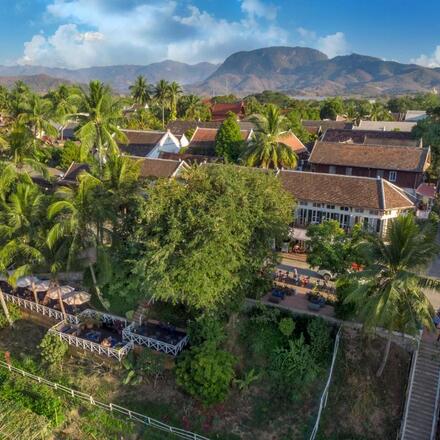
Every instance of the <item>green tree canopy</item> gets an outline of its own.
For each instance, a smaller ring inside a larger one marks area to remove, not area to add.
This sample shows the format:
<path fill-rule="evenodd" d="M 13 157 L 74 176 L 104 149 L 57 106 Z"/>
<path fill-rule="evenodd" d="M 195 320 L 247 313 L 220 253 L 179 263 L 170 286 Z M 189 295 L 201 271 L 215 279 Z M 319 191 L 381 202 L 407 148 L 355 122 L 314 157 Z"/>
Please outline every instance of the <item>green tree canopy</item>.
<path fill-rule="evenodd" d="M 228 116 L 221 125 L 217 133 L 215 142 L 216 154 L 217 156 L 222 157 L 228 162 L 236 162 L 242 153 L 243 141 L 241 134 L 240 127 L 236 119 L 236 117 L 233 113 L 229 113 Z"/>
<path fill-rule="evenodd" d="M 141 215 L 136 240 L 142 249 L 136 263 L 136 275 L 142 279 L 146 290 L 155 298 L 174 303 L 182 303 L 196 309 L 211 310 L 242 300 L 244 293 L 248 293 L 259 282 L 263 269 L 271 270 L 277 258 L 272 248 L 273 239 L 281 240 L 285 235 L 292 216 L 293 202 L 274 174 L 233 166 L 210 165 L 191 168 L 181 180 L 159 180 L 150 190 Z"/>

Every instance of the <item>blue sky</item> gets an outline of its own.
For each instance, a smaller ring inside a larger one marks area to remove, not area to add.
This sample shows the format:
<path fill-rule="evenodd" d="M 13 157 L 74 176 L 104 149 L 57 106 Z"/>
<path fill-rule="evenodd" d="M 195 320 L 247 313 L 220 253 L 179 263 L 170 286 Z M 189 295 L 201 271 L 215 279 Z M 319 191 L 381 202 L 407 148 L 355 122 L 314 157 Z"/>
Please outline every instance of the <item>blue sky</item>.
<path fill-rule="evenodd" d="M 0 0 L 0 64 L 28 64 L 75 68 L 97 65 L 128 64 L 142 64 L 169 59 L 192 63 L 203 61 L 221 62 L 224 58 L 235 51 L 275 45 L 300 45 L 320 49 L 330 57 L 355 52 L 403 62 L 414 62 L 429 66 L 440 66 L 440 32 L 438 22 L 440 14 L 440 0 L 423 0 L 417 3 L 407 0 L 298 0 L 40 0 Z"/>

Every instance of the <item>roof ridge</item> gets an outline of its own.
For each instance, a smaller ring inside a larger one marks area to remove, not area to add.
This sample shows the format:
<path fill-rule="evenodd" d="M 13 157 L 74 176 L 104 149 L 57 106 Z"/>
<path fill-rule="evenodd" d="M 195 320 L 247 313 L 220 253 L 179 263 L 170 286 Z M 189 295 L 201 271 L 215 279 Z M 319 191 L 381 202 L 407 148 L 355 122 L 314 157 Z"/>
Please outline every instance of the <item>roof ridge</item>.
<path fill-rule="evenodd" d="M 182 160 L 172 159 L 159 158 L 147 157 L 143 157 L 131 155 L 126 155 L 126 157 L 139 160 L 144 160 L 159 161 L 176 162 L 178 163 L 183 161 L 183 158 Z"/>
<path fill-rule="evenodd" d="M 302 174 L 315 175 L 331 176 L 333 177 L 350 179 L 365 180 L 376 180 L 378 179 L 374 177 L 360 176 L 351 175 L 339 174 L 335 174 L 320 172 L 305 171 L 286 169 L 282 169 L 281 171 L 285 172 Z"/>
<path fill-rule="evenodd" d="M 315 146 L 317 143 L 324 144 L 330 144 L 340 146 L 352 146 L 356 148 L 362 148 L 360 147 L 370 148 L 374 148 L 376 147 L 389 149 L 400 149 L 400 150 L 404 149 L 417 150 L 415 151 L 425 150 L 430 147 L 418 147 L 406 145 L 385 145 L 369 143 L 368 144 L 362 143 L 349 143 L 341 141 L 333 141 L 321 140 L 317 140 Z"/>

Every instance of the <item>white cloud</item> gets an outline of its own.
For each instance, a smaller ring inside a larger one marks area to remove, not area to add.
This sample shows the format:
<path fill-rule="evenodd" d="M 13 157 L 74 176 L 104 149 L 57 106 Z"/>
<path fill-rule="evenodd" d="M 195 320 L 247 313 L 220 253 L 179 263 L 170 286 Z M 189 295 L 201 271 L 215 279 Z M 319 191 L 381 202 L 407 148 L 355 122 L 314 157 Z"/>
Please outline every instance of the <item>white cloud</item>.
<path fill-rule="evenodd" d="M 228 20 L 217 17 L 188 3 L 179 2 L 174 0 L 52 0 L 46 10 L 46 19 L 60 23 L 51 35 L 37 34 L 29 41 L 25 43 L 23 56 L 16 61 L 21 64 L 76 68 L 91 66 L 118 64 L 144 64 L 169 59 L 192 63 L 203 61 L 220 62 L 237 50 L 247 50 L 276 45 L 290 45 L 301 44 L 319 48 L 331 56 L 344 52 L 347 46 L 344 35 L 340 32 L 319 38 L 315 32 L 300 27 L 297 31 L 302 38 L 307 40 L 307 45 L 301 42 L 285 29 L 280 28 L 277 24 L 277 7 L 262 0 L 241 0 L 241 17 L 235 20 Z"/>
<path fill-rule="evenodd" d="M 98 65 L 131 63 L 144 64 L 169 58 L 187 62 L 211 61 L 219 62 L 236 50 L 248 50 L 271 45 L 289 44 L 288 33 L 272 22 L 276 17 L 276 7 L 264 4 L 259 0 L 242 0 L 243 15 L 238 21 L 231 21 L 220 19 L 194 6 L 183 7 L 173 0 L 152 0 L 148 1 L 130 0 L 54 0 L 47 7 L 47 18 L 63 22 L 51 36 L 35 35 L 30 41 L 25 43 L 23 56 L 17 61 L 22 64 L 42 65 L 74 68 Z"/>
<path fill-rule="evenodd" d="M 434 68 L 435 67 L 440 67 L 440 45 L 438 45 L 430 56 L 423 54 L 417 58 L 409 60 L 413 63 L 426 67 Z"/>
<path fill-rule="evenodd" d="M 349 47 L 345 37 L 344 33 L 340 32 L 336 32 L 335 34 L 328 35 L 324 37 L 319 38 L 317 42 L 316 48 L 326 54 L 330 58 L 340 55 L 344 55 L 348 53 Z"/>
<path fill-rule="evenodd" d="M 267 3 L 266 4 L 258 0 L 242 0 L 241 8 L 243 12 L 247 14 L 251 17 L 265 18 L 269 20 L 275 20 L 277 16 L 277 8 L 275 5 Z"/>

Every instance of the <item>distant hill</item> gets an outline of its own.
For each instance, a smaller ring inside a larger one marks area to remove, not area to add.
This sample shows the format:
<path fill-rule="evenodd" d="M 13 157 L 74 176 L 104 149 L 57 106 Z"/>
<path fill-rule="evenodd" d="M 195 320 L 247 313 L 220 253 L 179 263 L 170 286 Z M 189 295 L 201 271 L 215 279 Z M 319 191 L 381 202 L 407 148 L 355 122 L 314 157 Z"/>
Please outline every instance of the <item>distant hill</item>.
<path fill-rule="evenodd" d="M 232 54 L 220 66 L 209 63 L 199 63 L 194 65 L 168 60 L 143 66 L 139 65 L 122 65 L 84 68 L 75 70 L 43 67 L 44 66 L 0 66 L 0 78 L 0 83 L 10 81 L 11 77 L 32 76 L 32 82 L 39 89 L 47 88 L 49 77 L 84 84 L 93 79 L 98 79 L 111 85 L 116 92 L 127 93 L 129 86 L 138 75 L 143 75 L 152 83 L 162 79 L 177 81 L 185 86 L 185 90 L 208 96 L 233 93 L 240 96 L 271 90 L 283 92 L 293 96 L 298 95 L 312 96 L 349 95 L 375 96 L 382 94 L 400 94 L 440 90 L 440 68 L 432 69 L 412 64 L 404 64 L 356 54 L 341 56 L 330 59 L 318 50 L 301 47 L 269 47 L 250 51 L 243 51 Z M 38 77 L 42 83 L 38 84 Z"/>
<path fill-rule="evenodd" d="M 234 93 L 242 96 L 267 90 L 277 90 L 293 95 L 325 96 L 330 95 L 363 95 L 372 96 L 380 94 L 398 94 L 430 91 L 434 88 L 440 89 L 440 69 L 432 69 L 411 64 L 409 65 L 356 54 L 341 56 L 330 59 L 324 54 L 314 49 L 295 47 L 270 47 L 246 52 L 239 52 L 232 55 L 207 79 L 190 87 L 195 92 L 208 95 Z"/>
<path fill-rule="evenodd" d="M 43 74 L 52 77 L 77 83 L 87 83 L 93 79 L 98 79 L 107 83 L 117 92 L 125 93 L 138 75 L 142 75 L 146 77 L 149 82 L 156 82 L 161 79 L 165 79 L 169 81 L 177 81 L 182 84 L 190 84 L 204 80 L 212 74 L 218 66 L 210 63 L 204 62 L 193 65 L 167 60 L 162 62 L 150 64 L 145 66 L 137 65 L 123 65 L 83 68 L 75 70 L 67 69 L 53 68 L 41 66 L 0 66 L 0 77 L 22 76 L 39 75 Z"/>
<path fill-rule="evenodd" d="M 6 76 L 0 76 L 0 85 L 4 86 L 9 88 L 13 86 L 16 81 L 20 80 L 28 85 L 35 91 L 39 93 L 44 93 L 51 89 L 55 88 L 64 83 L 70 83 L 70 81 L 62 80 L 58 78 L 55 78 L 45 74 L 39 74 L 37 75 L 28 75 Z"/>

